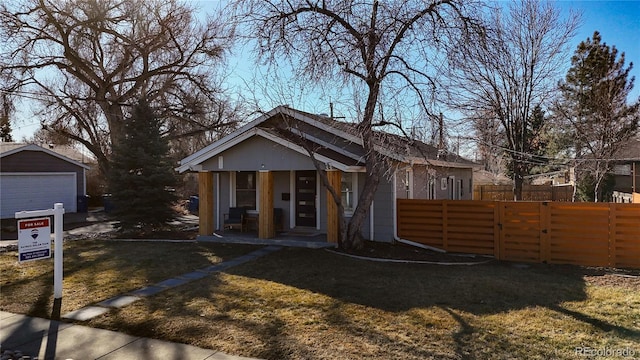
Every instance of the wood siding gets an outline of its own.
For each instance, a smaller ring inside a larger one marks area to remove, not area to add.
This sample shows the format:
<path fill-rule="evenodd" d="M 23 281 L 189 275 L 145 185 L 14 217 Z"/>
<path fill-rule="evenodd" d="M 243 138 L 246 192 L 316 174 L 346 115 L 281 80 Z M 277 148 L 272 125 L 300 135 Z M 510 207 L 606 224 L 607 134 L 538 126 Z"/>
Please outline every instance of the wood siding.
<path fill-rule="evenodd" d="M 397 219 L 398 237 L 453 252 L 493 255 L 500 260 L 634 268 L 640 268 L 640 204 L 592 203 L 468 201 L 430 200 L 413 200 L 397 199 Z"/>

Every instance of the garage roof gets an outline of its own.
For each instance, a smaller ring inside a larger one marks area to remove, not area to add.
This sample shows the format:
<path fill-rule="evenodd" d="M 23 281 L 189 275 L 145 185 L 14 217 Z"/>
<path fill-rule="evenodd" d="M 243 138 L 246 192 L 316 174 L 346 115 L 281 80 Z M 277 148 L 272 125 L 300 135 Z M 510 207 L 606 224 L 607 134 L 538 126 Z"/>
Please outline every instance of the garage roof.
<path fill-rule="evenodd" d="M 61 154 L 57 152 L 34 144 L 14 143 L 0 143 L 0 158 L 8 156 L 24 151 L 40 151 L 52 156 L 86 169 L 90 168 L 89 166 Z"/>

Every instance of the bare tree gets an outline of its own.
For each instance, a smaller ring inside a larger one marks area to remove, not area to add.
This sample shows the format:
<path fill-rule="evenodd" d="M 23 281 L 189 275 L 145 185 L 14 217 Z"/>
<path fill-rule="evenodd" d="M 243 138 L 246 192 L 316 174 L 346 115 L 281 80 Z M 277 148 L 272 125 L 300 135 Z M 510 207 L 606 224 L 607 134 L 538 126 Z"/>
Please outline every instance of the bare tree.
<path fill-rule="evenodd" d="M 3 85 L 0 89 L 0 141 L 5 142 L 12 142 L 13 140 L 11 124 L 11 119 L 15 111 L 15 99 L 11 93 L 15 86 L 11 81 L 10 73 L 6 71 L 0 71 L 0 81 Z"/>
<path fill-rule="evenodd" d="M 12 142 L 13 140 L 10 119 L 11 115 L 14 110 L 13 102 L 8 93 L 0 92 L 0 141 L 5 142 Z"/>
<path fill-rule="evenodd" d="M 219 117 L 209 118 L 207 114 L 219 105 L 214 70 L 229 39 L 218 23 L 211 19 L 203 24 L 197 20 L 193 8 L 178 0 L 73 0 L 69 1 L 25 0 L 20 2 L 3 2 L 0 6 L 0 39 L 3 44 L 0 64 L 4 72 L 11 72 L 21 83 L 20 91 L 37 92 L 42 100 L 42 124 L 45 129 L 59 133 L 82 144 L 94 154 L 103 173 L 108 171 L 110 147 L 112 143 L 123 137 L 124 121 L 131 108 L 139 98 L 146 98 L 164 121 L 164 128 L 172 137 L 216 130 L 222 123 Z"/>
<path fill-rule="evenodd" d="M 488 115 L 482 114 L 477 114 L 473 117 L 474 133 L 474 137 L 480 157 L 480 161 L 484 164 L 485 170 L 496 177 L 505 173 L 506 168 L 504 162 L 505 155 L 501 143 L 501 139 L 504 139 L 500 124 L 491 114 Z"/>
<path fill-rule="evenodd" d="M 252 1 L 238 1 L 236 7 L 251 29 L 251 34 L 258 38 L 257 49 L 261 59 L 274 64 L 285 59 L 292 61 L 299 75 L 314 82 L 341 80 L 343 85 L 355 86 L 362 90 L 361 116 L 357 125 L 364 150 L 367 175 L 357 206 L 349 223 L 340 229 L 341 243 L 346 247 L 361 247 L 360 230 L 374 196 L 381 177 L 388 169 L 385 159 L 375 148 L 374 126 L 392 123 L 391 119 L 385 119 L 379 102 L 382 95 L 399 98 L 406 94 L 406 90 L 413 91 L 422 107 L 427 111 L 430 97 L 435 91 L 437 82 L 434 73 L 434 66 L 430 61 L 446 42 L 468 28 L 472 22 L 467 8 L 475 6 L 473 2 L 453 0 L 431 1 L 335 1 L 331 2 L 306 0 L 256 0 Z M 334 202 L 342 209 L 339 189 L 330 189 Z M 329 187 L 326 178 L 322 177 L 324 185 Z"/>
<path fill-rule="evenodd" d="M 452 89 L 450 103 L 472 119 L 477 113 L 488 114 L 494 119 L 500 122 L 505 138 L 504 143 L 511 161 L 514 177 L 514 197 L 521 200 L 523 179 L 532 156 L 527 151 L 532 140 L 526 135 L 531 132 L 532 111 L 535 105 L 545 104 L 553 93 L 563 63 L 568 55 L 568 44 L 579 24 L 580 16 L 572 13 L 564 22 L 560 17 L 560 12 L 549 3 L 535 0 L 518 0 L 510 3 L 507 10 L 499 7 L 488 12 L 485 21 L 487 31 L 479 37 L 459 46 L 450 54 Z"/>

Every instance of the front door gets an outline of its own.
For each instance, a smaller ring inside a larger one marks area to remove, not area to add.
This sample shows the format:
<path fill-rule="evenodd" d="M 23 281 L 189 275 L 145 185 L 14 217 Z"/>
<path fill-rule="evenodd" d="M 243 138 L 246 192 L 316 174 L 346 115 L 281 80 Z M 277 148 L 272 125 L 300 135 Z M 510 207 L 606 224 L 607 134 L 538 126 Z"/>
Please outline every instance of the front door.
<path fill-rule="evenodd" d="M 295 196 L 296 206 L 296 226 L 312 227 L 316 227 L 316 171 L 296 171 L 296 192 Z"/>

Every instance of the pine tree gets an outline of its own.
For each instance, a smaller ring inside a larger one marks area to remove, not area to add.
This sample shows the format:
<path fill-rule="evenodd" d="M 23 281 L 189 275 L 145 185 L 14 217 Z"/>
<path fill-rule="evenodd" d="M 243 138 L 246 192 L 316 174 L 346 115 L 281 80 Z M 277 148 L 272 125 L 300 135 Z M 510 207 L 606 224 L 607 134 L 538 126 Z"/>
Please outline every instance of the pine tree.
<path fill-rule="evenodd" d="M 145 101 L 140 101 L 125 125 L 125 136 L 113 146 L 112 159 L 113 163 L 109 177 L 109 188 L 112 194 L 113 212 L 120 222 L 122 230 L 134 230 L 149 231 L 165 224 L 175 216 L 172 206 L 176 199 L 171 189 L 176 183 L 176 177 L 170 160 L 168 156 L 169 146 L 167 139 L 161 136 L 161 122 L 154 116 L 153 111 Z"/>
<path fill-rule="evenodd" d="M 568 124 L 569 134 L 573 140 L 571 150 L 578 161 L 576 170 L 580 187 L 584 188 L 587 181 L 593 187 L 593 200 L 598 201 L 603 198 L 601 188 L 612 165 L 612 160 L 621 144 L 635 134 L 639 123 L 640 98 L 632 105 L 627 104 L 627 98 L 634 85 L 634 77 L 628 78 L 633 64 L 625 68 L 625 56 L 623 52 L 618 57 L 618 50 L 603 43 L 600 35 L 596 30 L 592 40 L 588 38 L 579 44 L 571 61 L 571 66 L 564 81 L 560 83 L 562 98 L 555 111 Z"/>

